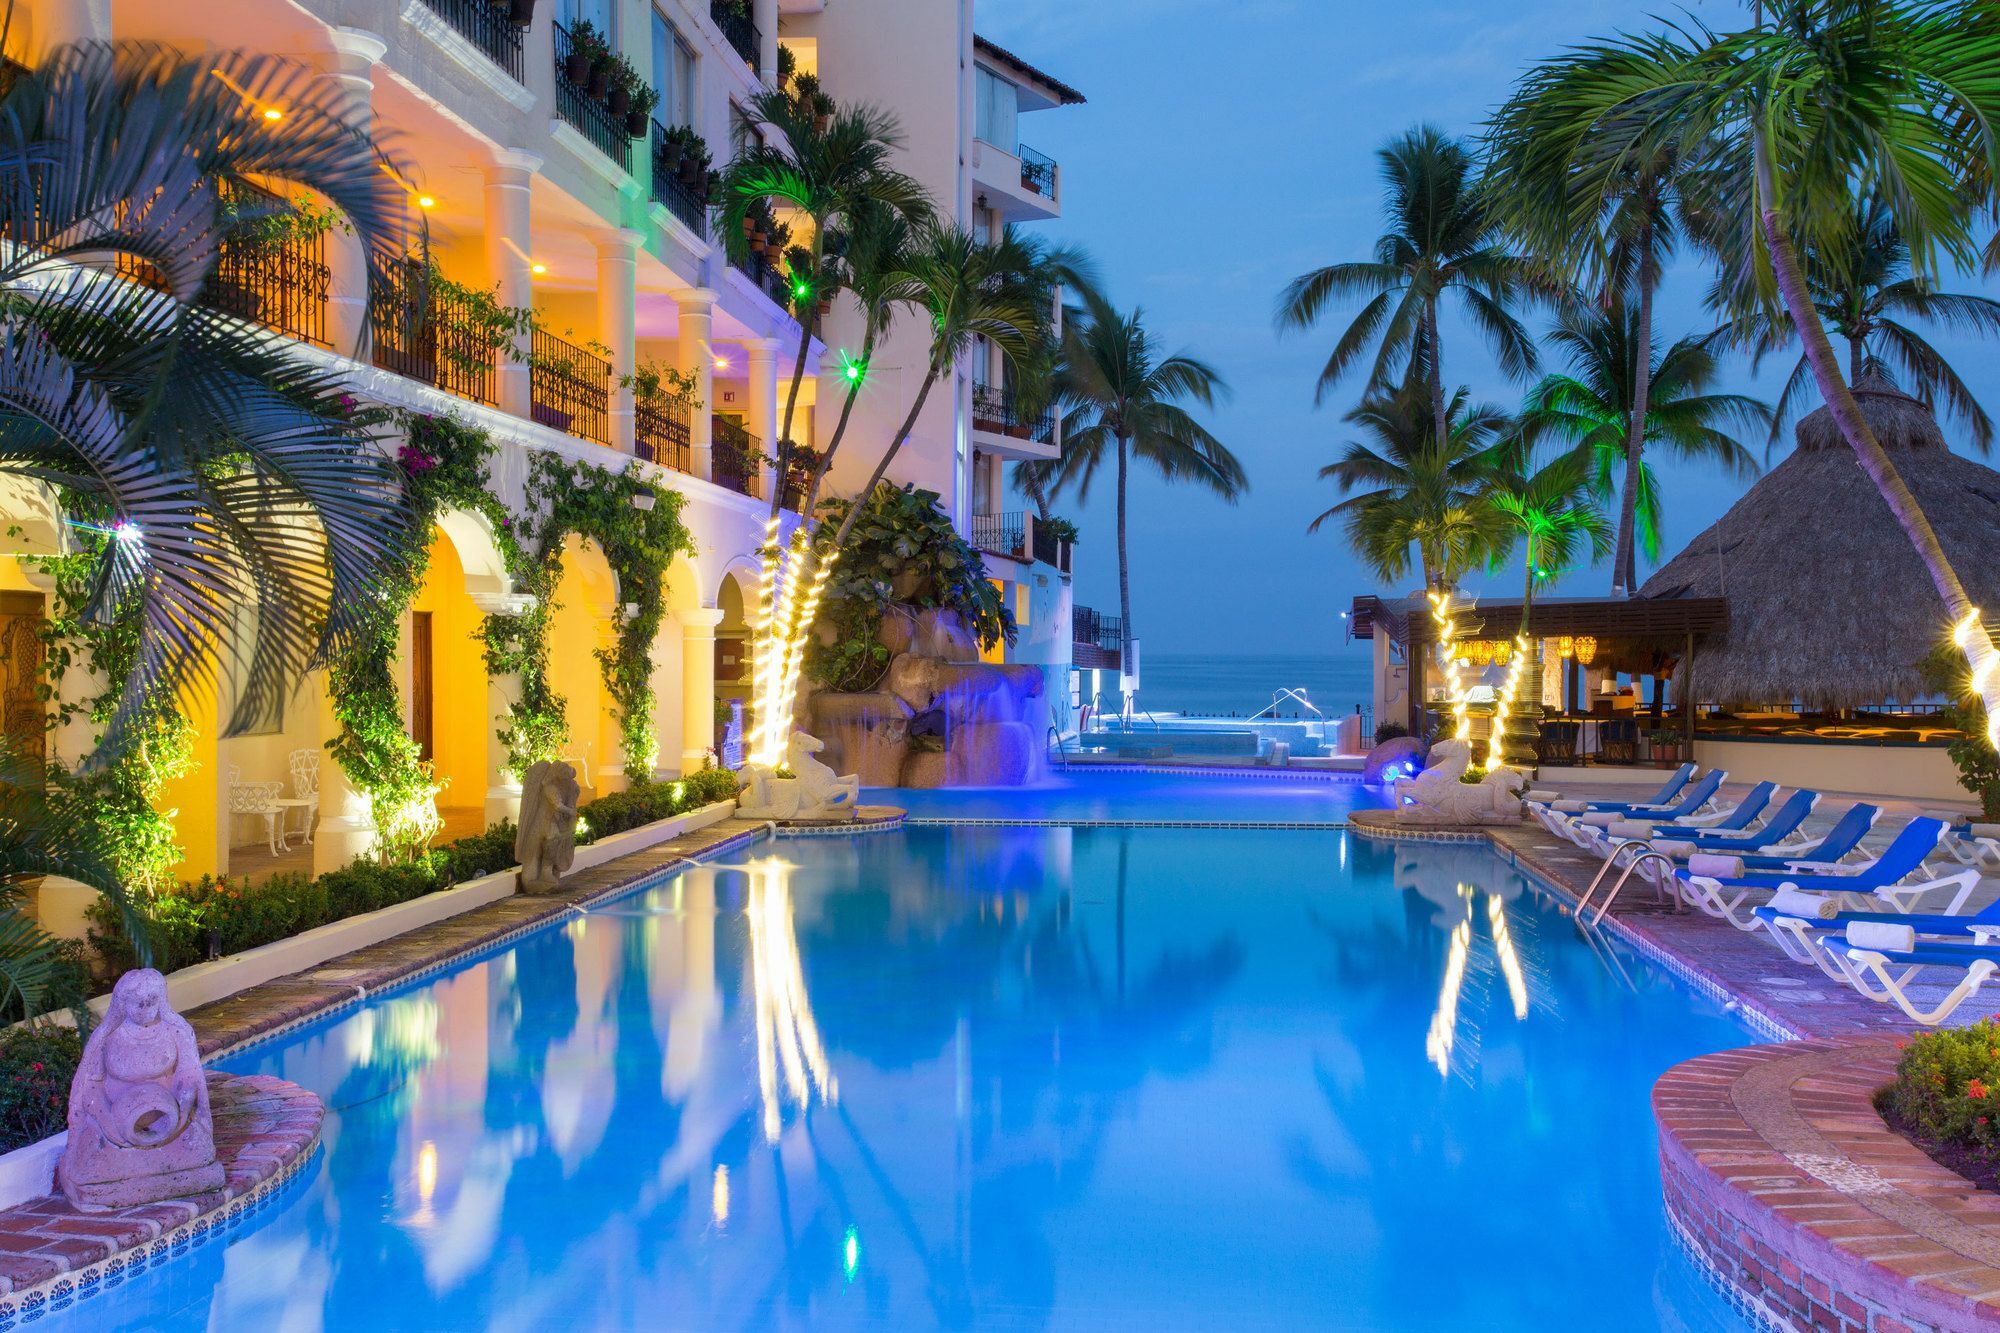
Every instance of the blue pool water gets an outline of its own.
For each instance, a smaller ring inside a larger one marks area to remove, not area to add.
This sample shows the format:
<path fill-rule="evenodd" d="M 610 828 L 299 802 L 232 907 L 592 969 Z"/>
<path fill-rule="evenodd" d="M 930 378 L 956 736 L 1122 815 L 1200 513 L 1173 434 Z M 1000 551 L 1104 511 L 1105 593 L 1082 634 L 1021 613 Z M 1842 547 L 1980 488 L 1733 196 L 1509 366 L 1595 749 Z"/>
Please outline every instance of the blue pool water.
<path fill-rule="evenodd" d="M 1044 783 L 1028 788 L 870 789 L 863 800 L 902 806 L 918 818 L 1286 822 L 1291 823 L 1343 823 L 1353 810 L 1386 807 L 1386 795 L 1351 776 L 1207 773 L 1119 769 L 1108 771 L 1079 766 L 1056 770 Z"/>
<path fill-rule="evenodd" d="M 869 837 L 766 842 L 689 871 L 455 971 L 230 1059 L 229 1069 L 274 1073 L 310 1086 L 330 1104 L 324 1160 L 252 1224 L 45 1321 L 48 1329 L 771 1328 L 1410 1329 L 1739 1328 L 1666 1237 L 1647 1090 L 1669 1064 L 1750 1039 L 1735 1021 L 1629 954 L 1586 947 L 1566 920 L 1482 846 L 1380 846 L 1335 830 L 924 828 Z"/>

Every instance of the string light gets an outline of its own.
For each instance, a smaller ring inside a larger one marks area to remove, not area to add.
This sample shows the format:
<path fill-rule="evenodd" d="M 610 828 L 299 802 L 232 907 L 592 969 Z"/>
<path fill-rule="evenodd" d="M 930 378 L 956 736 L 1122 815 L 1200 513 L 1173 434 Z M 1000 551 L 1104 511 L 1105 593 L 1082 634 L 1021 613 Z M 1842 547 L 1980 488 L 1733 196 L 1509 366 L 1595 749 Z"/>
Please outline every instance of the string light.
<path fill-rule="evenodd" d="M 1512 645 L 1511 664 L 1498 697 L 1489 737 L 1486 770 L 1492 771 L 1504 766 L 1504 738 L 1507 721 L 1517 692 L 1528 653 L 1528 645 L 1524 636 L 1518 636 Z"/>
<path fill-rule="evenodd" d="M 1452 600 L 1450 592 L 1431 592 L 1429 596 L 1444 668 L 1447 696 L 1452 705 L 1455 739 L 1469 744 L 1471 737 L 1471 724 L 1466 702 L 1466 692 L 1459 659 L 1453 648 L 1458 626 L 1452 614 Z"/>
<path fill-rule="evenodd" d="M 1981 623 L 1981 611 L 1975 606 L 1952 629 L 1953 642 L 1967 658 L 1971 668 L 1970 692 L 1979 697 L 1986 706 L 1986 733 L 1988 744 L 2000 749 L 2000 712 L 1987 697 L 1987 691 L 2000 664 L 2000 654 L 1996 654 L 1990 636 Z"/>

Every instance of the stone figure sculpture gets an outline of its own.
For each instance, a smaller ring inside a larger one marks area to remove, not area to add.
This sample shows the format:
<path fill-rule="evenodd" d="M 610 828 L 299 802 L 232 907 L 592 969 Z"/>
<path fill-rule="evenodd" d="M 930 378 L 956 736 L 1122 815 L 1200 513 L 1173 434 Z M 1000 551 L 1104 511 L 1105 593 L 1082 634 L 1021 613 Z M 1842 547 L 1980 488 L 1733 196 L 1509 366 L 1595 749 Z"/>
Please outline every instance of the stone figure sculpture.
<path fill-rule="evenodd" d="M 521 888 L 526 893 L 552 892 L 573 864 L 581 787 L 573 766 L 567 762 L 544 760 L 531 765 L 524 777 L 520 821 L 514 849 L 521 866 Z"/>
<path fill-rule="evenodd" d="M 127 973 L 117 982 L 104 1020 L 91 1035 L 70 1088 L 67 1140 L 57 1175 L 63 1194 L 78 1211 L 95 1212 L 142 1206 L 222 1188 L 226 1176 L 216 1154 L 208 1089 L 192 1027 L 168 1006 L 166 982 L 158 971 L 144 967 Z"/>
<path fill-rule="evenodd" d="M 1430 766 L 1413 776 L 1392 783 L 1397 819 L 1401 823 L 1439 825 L 1480 824 L 1515 822 L 1521 818 L 1521 794 L 1526 778 L 1516 770 L 1499 768 L 1488 771 L 1478 783 L 1462 780 L 1470 765 L 1471 744 L 1453 738 L 1436 742 L 1430 750 Z"/>
<path fill-rule="evenodd" d="M 800 792 L 798 819 L 852 819 L 858 809 L 860 780 L 857 775 L 837 775 L 834 770 L 815 757 L 823 748 L 823 741 L 805 733 L 794 731 L 789 744 L 789 765 L 796 777 Z"/>
<path fill-rule="evenodd" d="M 738 796 L 737 817 L 756 820 L 788 820 L 798 817 L 802 795 L 802 786 L 795 777 L 782 777 L 776 767 L 755 763 L 745 764 L 739 774 L 745 784 Z"/>

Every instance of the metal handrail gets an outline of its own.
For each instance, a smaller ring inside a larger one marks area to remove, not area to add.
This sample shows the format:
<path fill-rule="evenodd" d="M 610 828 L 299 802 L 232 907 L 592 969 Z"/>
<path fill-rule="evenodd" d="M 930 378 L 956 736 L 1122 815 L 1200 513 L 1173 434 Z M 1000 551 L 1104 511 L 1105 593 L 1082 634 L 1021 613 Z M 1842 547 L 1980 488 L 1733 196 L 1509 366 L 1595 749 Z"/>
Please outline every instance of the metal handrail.
<path fill-rule="evenodd" d="M 1664 863 L 1670 874 L 1677 867 L 1672 859 L 1664 853 L 1648 848 L 1628 864 L 1611 888 L 1590 924 L 1594 927 L 1599 926 L 1625 884 L 1640 865 L 1656 860 Z M 1577 920 L 1581 923 L 1586 909 L 1597 887 L 1623 850 L 1633 846 L 1646 846 L 1645 840 L 1629 839 L 1614 845 L 1604 866 L 1589 888 L 1579 899 L 1577 907 Z"/>

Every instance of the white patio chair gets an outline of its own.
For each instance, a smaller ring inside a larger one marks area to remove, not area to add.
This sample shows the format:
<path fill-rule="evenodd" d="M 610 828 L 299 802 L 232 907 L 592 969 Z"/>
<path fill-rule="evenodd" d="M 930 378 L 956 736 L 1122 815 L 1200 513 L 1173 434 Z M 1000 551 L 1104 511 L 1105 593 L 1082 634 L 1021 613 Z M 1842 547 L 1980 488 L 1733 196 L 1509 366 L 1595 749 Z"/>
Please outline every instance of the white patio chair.
<path fill-rule="evenodd" d="M 279 800 L 284 786 L 283 781 L 244 782 L 240 780 L 240 769 L 233 764 L 227 769 L 229 811 L 233 815 L 260 817 L 266 822 L 267 843 L 273 856 L 288 848 L 288 842 L 281 844 L 280 829 L 284 809 Z"/>
<path fill-rule="evenodd" d="M 301 748 L 291 752 L 289 759 L 293 796 L 279 798 L 277 803 L 280 808 L 282 826 L 288 829 L 290 811 L 296 809 L 302 811 L 304 843 L 312 846 L 319 801 L 319 779 L 321 756 L 317 749 Z"/>

